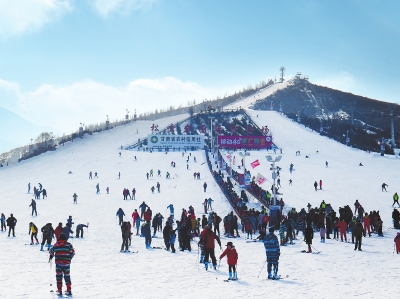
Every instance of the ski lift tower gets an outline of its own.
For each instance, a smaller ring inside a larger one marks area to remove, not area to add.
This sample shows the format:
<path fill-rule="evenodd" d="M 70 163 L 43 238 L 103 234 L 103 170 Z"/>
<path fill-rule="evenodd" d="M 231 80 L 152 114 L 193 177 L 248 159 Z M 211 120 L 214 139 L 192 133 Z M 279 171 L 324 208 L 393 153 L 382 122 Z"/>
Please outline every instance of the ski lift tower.
<path fill-rule="evenodd" d="M 108 115 L 105 116 L 107 117 L 106 124 L 106 129 L 107 131 L 110 127 L 110 124 Z"/>
<path fill-rule="evenodd" d="M 273 173 L 272 171 L 273 187 L 273 205 L 275 206 L 277 205 L 276 200 L 276 177 L 277 179 L 275 163 L 280 161 L 282 157 L 281 155 L 280 155 L 274 159 L 273 159 L 271 155 L 267 155 L 269 156 L 266 156 L 267 161 L 273 163 L 273 168 L 272 166 Z"/>

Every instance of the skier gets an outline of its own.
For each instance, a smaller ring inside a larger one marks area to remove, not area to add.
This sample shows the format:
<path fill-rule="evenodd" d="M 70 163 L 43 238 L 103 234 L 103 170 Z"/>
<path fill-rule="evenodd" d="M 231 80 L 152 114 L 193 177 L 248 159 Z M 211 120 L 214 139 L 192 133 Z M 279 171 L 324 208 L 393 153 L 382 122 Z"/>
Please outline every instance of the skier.
<path fill-rule="evenodd" d="M 325 162 L 326 168 L 328 168 L 328 161 Z"/>
<path fill-rule="evenodd" d="M 149 207 L 148 206 L 143 200 L 143 202 L 139 207 L 141 211 L 140 219 L 141 218 L 143 218 L 144 212 L 147 210 L 145 209 Z"/>
<path fill-rule="evenodd" d="M 67 226 L 71 228 L 73 226 L 74 222 L 72 222 L 72 216 L 69 216 L 67 220 Z"/>
<path fill-rule="evenodd" d="M 271 227 L 269 228 L 269 232 L 264 238 L 264 246 L 266 251 L 267 261 L 267 265 L 268 279 L 279 279 L 278 272 L 278 263 L 280 255 L 280 248 L 277 236 L 274 233 L 274 229 L 275 228 Z M 273 276 L 272 273 L 272 267 L 273 265 L 274 271 Z"/>
<path fill-rule="evenodd" d="M 97 183 L 96 188 L 96 194 L 99 194 L 100 192 L 99 183 Z"/>
<path fill-rule="evenodd" d="M 363 228 L 361 223 L 358 219 L 354 227 L 353 232 L 353 233 L 355 237 L 355 246 L 354 250 L 356 250 L 358 246 L 358 249 L 360 251 L 362 251 L 361 247 L 361 243 L 363 234 Z"/>
<path fill-rule="evenodd" d="M 153 177 L 153 169 L 151 169 L 150 172 L 150 177 Z"/>
<path fill-rule="evenodd" d="M 157 188 L 159 194 L 160 192 L 160 184 L 158 181 L 156 186 Z"/>
<path fill-rule="evenodd" d="M 29 225 L 29 230 L 28 234 L 31 234 L 31 241 L 30 245 L 33 245 L 34 243 L 33 238 L 35 238 L 36 240 L 36 244 L 39 244 L 38 238 L 37 238 L 37 234 L 38 230 L 36 226 L 33 222 L 30 222 Z"/>
<path fill-rule="evenodd" d="M 42 192 L 43 200 L 46 196 L 47 199 L 47 193 L 46 189 L 43 189 Z"/>
<path fill-rule="evenodd" d="M 207 184 L 205 181 L 203 185 L 204 191 L 205 193 L 207 188 Z"/>
<path fill-rule="evenodd" d="M 43 188 L 41 183 L 38 183 L 40 191 L 42 191 L 42 187 Z"/>
<path fill-rule="evenodd" d="M 360 204 L 357 198 L 354 204 L 355 208 L 354 214 L 356 214 L 360 206 Z"/>
<path fill-rule="evenodd" d="M 98 173 L 96 171 L 94 174 L 94 178 L 98 178 Z"/>
<path fill-rule="evenodd" d="M 88 227 L 88 225 L 82 224 L 78 224 L 76 227 L 76 238 L 79 238 L 79 235 L 82 239 L 83 237 L 83 229 L 84 227 Z"/>
<path fill-rule="evenodd" d="M 30 181 L 28 184 L 28 195 L 30 192 Z"/>
<path fill-rule="evenodd" d="M 397 191 L 393 196 L 393 203 L 392 208 L 396 202 L 400 208 L 399 199 L 399 197 L 397 193 Z"/>
<path fill-rule="evenodd" d="M 387 187 L 389 186 L 385 183 L 383 183 L 382 186 L 382 192 L 385 191 L 387 192 L 386 187 Z"/>
<path fill-rule="evenodd" d="M 163 230 L 163 235 L 164 243 L 166 247 L 165 249 L 168 251 L 170 250 L 171 243 L 170 242 L 170 233 L 172 229 L 172 226 L 167 222 Z"/>
<path fill-rule="evenodd" d="M 292 179 L 289 179 L 289 184 L 291 187 L 292 183 Z"/>
<path fill-rule="evenodd" d="M 399 231 L 394 239 L 396 250 L 397 255 L 400 251 L 400 233 Z"/>
<path fill-rule="evenodd" d="M 4 213 L 1 213 L 0 221 L 1 223 L 1 230 L 2 232 L 4 228 L 4 231 L 8 230 L 6 228 L 6 221 Z"/>
<path fill-rule="evenodd" d="M 116 214 L 117 217 L 118 215 L 119 221 L 119 225 L 121 226 L 123 222 L 123 218 L 125 215 L 124 210 L 123 212 L 122 208 L 119 208 Z"/>
<path fill-rule="evenodd" d="M 133 221 L 133 225 L 135 225 L 136 221 L 136 220 L 139 216 L 139 212 L 138 214 L 137 210 L 136 208 L 132 214 Z"/>
<path fill-rule="evenodd" d="M 207 198 L 206 198 L 203 203 L 204 210 L 204 214 L 207 214 L 208 202 Z"/>
<path fill-rule="evenodd" d="M 74 202 L 72 203 L 77 204 L 77 197 L 78 197 L 75 192 L 73 195 Z"/>
<path fill-rule="evenodd" d="M 64 274 L 64 278 L 67 288 L 65 295 L 72 295 L 71 290 L 70 269 L 70 265 L 71 261 L 75 254 L 74 248 L 71 244 L 67 242 L 67 238 L 65 234 L 61 233 L 59 239 L 50 250 L 50 258 L 49 262 L 55 256 L 56 271 L 57 291 L 58 295 L 62 295 L 62 279 Z"/>
<path fill-rule="evenodd" d="M 175 244 L 176 237 L 176 233 L 174 232 L 177 230 L 171 230 L 170 233 L 170 244 L 171 252 L 174 253 L 176 252 L 174 244 Z"/>
<path fill-rule="evenodd" d="M 59 239 L 59 237 L 63 230 L 62 224 L 61 221 L 54 231 L 54 235 L 55 235 L 57 242 Z"/>
<path fill-rule="evenodd" d="M 237 252 L 232 242 L 227 242 L 226 247 L 227 245 L 227 247 L 224 252 L 220 255 L 219 259 L 221 260 L 226 254 L 227 258 L 227 262 L 229 267 L 229 276 L 228 280 L 237 280 L 236 263 L 237 265 L 238 256 Z"/>
<path fill-rule="evenodd" d="M 134 187 L 132 190 L 132 198 L 135 200 L 136 189 Z"/>
<path fill-rule="evenodd" d="M 10 214 L 10 217 L 8 218 L 6 222 L 7 222 L 7 226 L 9 226 L 9 230 L 8 237 L 10 237 L 11 230 L 13 233 L 13 237 L 15 237 L 15 228 L 17 221 L 17 219 L 12 215 L 14 214 Z"/>
<path fill-rule="evenodd" d="M 122 243 L 120 252 L 129 252 L 128 247 L 128 240 L 130 236 L 130 223 L 128 222 L 123 222 L 121 226 L 122 238 L 123 242 Z M 124 249 L 125 246 L 125 251 Z"/>
<path fill-rule="evenodd" d="M 211 197 L 209 198 L 208 199 L 208 209 L 213 210 L 212 207 L 212 202 L 214 201 Z"/>
<path fill-rule="evenodd" d="M 167 205 L 167 210 L 169 207 L 170 211 L 170 215 L 172 221 L 174 218 L 174 207 L 171 203 L 168 207 Z"/>
<path fill-rule="evenodd" d="M 161 177 L 161 172 L 162 171 L 158 170 L 157 175 L 159 177 Z"/>
<path fill-rule="evenodd" d="M 153 194 L 155 189 L 153 185 L 151 188 L 151 191 Z"/>
<path fill-rule="evenodd" d="M 54 230 L 51 223 L 47 223 L 46 225 L 41 228 L 42 235 L 42 239 L 40 251 L 43 251 L 43 247 L 46 241 L 47 241 L 47 250 L 50 250 L 51 244 L 52 239 L 54 235 Z"/>
<path fill-rule="evenodd" d="M 213 232 L 209 226 L 205 226 L 205 227 L 201 233 L 200 242 L 205 245 L 204 246 L 204 255 L 205 255 L 204 259 L 205 269 L 208 270 L 209 258 L 210 256 L 212 261 L 212 262 L 214 270 L 217 270 L 217 267 L 215 255 L 215 244 L 214 240 L 216 240 L 219 245 L 221 250 L 222 250 L 220 238 Z"/>
<path fill-rule="evenodd" d="M 308 246 L 308 251 L 306 251 L 310 253 L 312 252 L 311 247 L 312 241 L 314 234 L 314 232 L 311 226 L 311 225 L 308 224 L 305 230 L 305 241 Z"/>
<path fill-rule="evenodd" d="M 151 249 L 151 240 L 152 242 L 151 233 L 150 224 L 146 221 L 142 226 L 142 232 L 145 238 L 145 241 L 146 249 Z"/>
<path fill-rule="evenodd" d="M 319 183 L 320 190 L 322 190 L 322 180 L 320 180 Z"/>
<path fill-rule="evenodd" d="M 92 179 L 92 171 L 90 171 L 89 174 L 89 179 Z"/>
<path fill-rule="evenodd" d="M 314 185 L 315 191 L 317 191 L 318 183 L 315 181 Z"/>
<path fill-rule="evenodd" d="M 120 171 L 118 174 L 118 178 L 120 179 Z"/>
<path fill-rule="evenodd" d="M 109 194 L 109 187 L 106 188 L 106 193 Z"/>
<path fill-rule="evenodd" d="M 37 202 L 33 199 L 32 198 L 31 205 L 30 203 L 29 207 L 32 207 L 32 216 L 33 216 L 34 212 L 37 217 L 36 203 Z"/>
<path fill-rule="evenodd" d="M 70 238 L 70 234 L 73 234 L 73 230 L 72 232 L 71 227 L 68 223 L 62 228 L 62 233 L 59 235 L 64 234 L 66 236 L 66 240 L 68 240 Z"/>

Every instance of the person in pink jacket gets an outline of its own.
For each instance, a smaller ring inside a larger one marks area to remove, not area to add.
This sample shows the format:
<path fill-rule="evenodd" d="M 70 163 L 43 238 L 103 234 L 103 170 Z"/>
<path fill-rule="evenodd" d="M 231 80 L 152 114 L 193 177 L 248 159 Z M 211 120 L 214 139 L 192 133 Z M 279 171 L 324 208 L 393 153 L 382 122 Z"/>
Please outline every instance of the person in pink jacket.
<path fill-rule="evenodd" d="M 397 255 L 400 251 L 400 232 L 398 232 L 396 238 L 395 236 L 394 240 L 396 247 L 396 249 Z"/>

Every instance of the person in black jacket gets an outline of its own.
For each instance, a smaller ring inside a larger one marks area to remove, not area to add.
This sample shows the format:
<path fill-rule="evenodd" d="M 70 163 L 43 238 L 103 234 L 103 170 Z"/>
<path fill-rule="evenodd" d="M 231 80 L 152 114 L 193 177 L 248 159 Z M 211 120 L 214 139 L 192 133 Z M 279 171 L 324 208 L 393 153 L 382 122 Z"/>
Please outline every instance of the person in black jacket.
<path fill-rule="evenodd" d="M 43 251 L 43 247 L 46 241 L 47 241 L 47 250 L 50 250 L 52 239 L 54 236 L 54 230 L 51 223 L 48 223 L 40 229 L 43 234 L 42 236 L 41 249 L 39 250 Z"/>
<path fill-rule="evenodd" d="M 172 228 L 172 227 L 168 221 L 164 227 L 163 231 L 163 235 L 164 243 L 166 247 L 166 250 L 169 251 L 170 249 L 171 244 L 170 241 L 170 235 Z"/>
<path fill-rule="evenodd" d="M 129 252 L 128 247 L 128 240 L 130 235 L 129 226 L 130 223 L 128 222 L 123 222 L 121 226 L 122 238 L 123 242 L 122 243 L 120 252 Z M 125 251 L 124 249 L 125 246 Z"/>
<path fill-rule="evenodd" d="M 353 230 L 353 234 L 355 238 L 355 246 L 354 250 L 356 250 L 358 246 L 358 249 L 360 251 L 362 251 L 361 246 L 361 242 L 363 234 L 363 227 L 360 221 L 358 219 L 355 225 Z"/>
<path fill-rule="evenodd" d="M 312 241 L 314 234 L 314 232 L 311 226 L 312 225 L 307 225 L 306 229 L 305 230 L 305 241 L 308 246 L 308 252 L 312 253 L 311 247 Z"/>
<path fill-rule="evenodd" d="M 32 198 L 31 205 L 30 203 L 29 207 L 32 207 L 32 216 L 33 216 L 34 212 L 37 217 L 36 203 L 37 202 L 33 199 Z"/>
<path fill-rule="evenodd" d="M 8 227 L 9 225 L 9 230 L 8 237 L 10 237 L 11 229 L 13 233 L 13 237 L 15 237 L 15 228 L 17 221 L 17 219 L 12 215 L 14 214 L 10 214 L 10 217 L 6 220 L 7 224 Z"/>

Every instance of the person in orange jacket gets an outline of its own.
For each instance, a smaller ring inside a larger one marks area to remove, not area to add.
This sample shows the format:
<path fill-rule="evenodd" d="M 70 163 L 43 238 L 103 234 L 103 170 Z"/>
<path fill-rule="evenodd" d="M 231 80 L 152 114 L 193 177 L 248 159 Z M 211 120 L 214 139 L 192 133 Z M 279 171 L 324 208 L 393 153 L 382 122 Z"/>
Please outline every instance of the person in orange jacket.
<path fill-rule="evenodd" d="M 226 247 L 227 245 L 227 247 L 222 254 L 221 254 L 219 258 L 221 260 L 226 254 L 227 258 L 227 262 L 229 267 L 229 276 L 228 280 L 237 280 L 236 263 L 237 265 L 238 256 L 237 252 L 232 242 L 227 242 Z"/>

